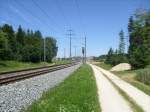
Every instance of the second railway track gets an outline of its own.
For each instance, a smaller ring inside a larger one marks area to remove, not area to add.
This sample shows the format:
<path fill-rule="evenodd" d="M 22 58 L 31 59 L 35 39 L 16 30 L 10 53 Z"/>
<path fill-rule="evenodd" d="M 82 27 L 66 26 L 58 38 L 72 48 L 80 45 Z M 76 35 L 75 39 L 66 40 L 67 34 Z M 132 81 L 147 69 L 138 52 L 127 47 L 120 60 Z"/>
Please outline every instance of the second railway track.
<path fill-rule="evenodd" d="M 10 83 L 21 80 L 29 78 L 40 75 L 51 72 L 62 69 L 76 65 L 78 63 L 72 63 L 70 64 L 56 65 L 43 67 L 39 68 L 35 68 L 31 69 L 23 70 L 16 71 L 3 73 L 0 74 L 0 85 L 2 85 Z"/>

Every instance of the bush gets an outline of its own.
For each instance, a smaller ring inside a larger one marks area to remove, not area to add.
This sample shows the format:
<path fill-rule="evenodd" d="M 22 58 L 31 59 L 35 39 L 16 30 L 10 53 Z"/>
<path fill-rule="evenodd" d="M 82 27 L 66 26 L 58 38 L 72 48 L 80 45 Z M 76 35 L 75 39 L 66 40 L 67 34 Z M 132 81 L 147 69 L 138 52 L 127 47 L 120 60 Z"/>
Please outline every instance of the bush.
<path fill-rule="evenodd" d="M 141 69 L 143 70 L 138 70 L 137 73 L 136 78 L 135 76 L 136 80 L 137 80 L 148 85 L 150 85 L 150 69 Z"/>
<path fill-rule="evenodd" d="M 114 66 L 121 63 L 128 63 L 127 55 L 118 54 L 114 54 L 110 57 L 108 58 L 110 59 L 106 59 L 105 63 L 110 64 Z"/>

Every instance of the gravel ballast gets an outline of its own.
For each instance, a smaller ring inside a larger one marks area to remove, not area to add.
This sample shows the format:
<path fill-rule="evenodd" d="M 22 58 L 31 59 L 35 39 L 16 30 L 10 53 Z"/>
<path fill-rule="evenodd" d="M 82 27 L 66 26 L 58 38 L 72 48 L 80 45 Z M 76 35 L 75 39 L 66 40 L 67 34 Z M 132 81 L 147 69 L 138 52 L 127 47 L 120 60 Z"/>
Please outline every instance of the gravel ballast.
<path fill-rule="evenodd" d="M 11 84 L 0 86 L 0 112 L 18 112 L 25 108 L 26 108 L 34 101 L 38 99 L 42 96 L 42 93 L 55 86 L 61 82 L 67 77 L 81 65 L 76 65 L 74 66 L 60 70 L 53 72 L 42 75 L 28 79 L 17 82 Z"/>

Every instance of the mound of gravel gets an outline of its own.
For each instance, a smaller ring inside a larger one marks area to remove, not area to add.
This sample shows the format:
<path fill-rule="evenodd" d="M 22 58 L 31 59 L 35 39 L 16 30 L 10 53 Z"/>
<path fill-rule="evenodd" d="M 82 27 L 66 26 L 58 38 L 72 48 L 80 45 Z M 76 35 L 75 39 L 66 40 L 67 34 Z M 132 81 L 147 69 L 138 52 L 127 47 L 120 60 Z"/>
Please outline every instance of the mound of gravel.
<path fill-rule="evenodd" d="M 112 68 L 110 71 L 120 71 L 131 70 L 131 65 L 127 63 L 121 63 L 113 67 Z"/>

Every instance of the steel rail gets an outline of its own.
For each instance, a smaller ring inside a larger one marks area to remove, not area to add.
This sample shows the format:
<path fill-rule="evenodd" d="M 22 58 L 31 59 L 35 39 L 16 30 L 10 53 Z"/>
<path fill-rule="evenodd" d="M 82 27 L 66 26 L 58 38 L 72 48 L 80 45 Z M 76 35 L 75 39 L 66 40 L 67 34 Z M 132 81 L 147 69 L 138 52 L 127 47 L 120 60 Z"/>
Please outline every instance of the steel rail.
<path fill-rule="evenodd" d="M 0 85 L 8 84 L 11 83 L 21 80 L 29 78 L 40 75 L 52 72 L 63 69 L 69 67 L 76 65 L 78 63 L 72 63 L 70 64 L 55 65 L 51 66 L 47 67 L 49 66 L 33 69 L 24 70 L 9 72 L 1 74 L 3 73 L 1 73 L 0 76 Z"/>
<path fill-rule="evenodd" d="M 67 65 L 65 64 L 59 64 L 57 65 L 52 65 L 40 67 L 26 68 L 28 69 L 16 70 L 12 71 L 0 72 L 0 75 L 8 74 L 13 73 L 21 72 L 26 71 L 35 70 L 45 68 L 54 67 L 63 65 Z M 70 64 L 72 63 L 68 63 L 66 64 Z"/>

